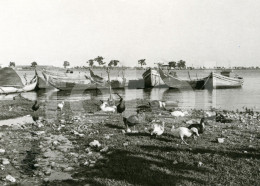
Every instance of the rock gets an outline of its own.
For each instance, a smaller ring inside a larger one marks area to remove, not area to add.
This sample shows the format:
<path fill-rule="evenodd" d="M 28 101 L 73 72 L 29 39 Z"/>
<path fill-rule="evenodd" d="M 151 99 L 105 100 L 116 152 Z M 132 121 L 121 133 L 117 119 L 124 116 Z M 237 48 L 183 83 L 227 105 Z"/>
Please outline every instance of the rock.
<path fill-rule="evenodd" d="M 224 143 L 224 138 L 217 138 L 218 143 Z"/>
<path fill-rule="evenodd" d="M 89 164 L 89 162 L 87 161 L 83 164 L 86 166 L 90 165 Z"/>
<path fill-rule="evenodd" d="M 10 175 L 8 175 L 6 176 L 6 180 L 7 180 L 14 183 L 15 181 L 16 183 L 16 179 Z"/>
<path fill-rule="evenodd" d="M 44 178 L 43 180 L 44 182 L 48 182 L 49 180 L 49 178 Z"/>
<path fill-rule="evenodd" d="M 175 111 L 170 113 L 172 114 L 170 115 L 177 117 L 184 117 L 185 115 L 185 113 L 180 111 Z"/>
<path fill-rule="evenodd" d="M 178 164 L 178 161 L 175 160 L 173 163 L 174 164 Z"/>
<path fill-rule="evenodd" d="M 86 148 L 85 150 L 87 153 L 92 151 L 91 150 L 90 148 Z"/>
<path fill-rule="evenodd" d="M 58 141 L 54 141 L 51 143 L 55 146 L 56 146 L 60 143 Z"/>
<path fill-rule="evenodd" d="M 100 147 L 102 145 L 98 142 L 100 141 L 95 140 L 91 142 L 88 144 L 92 147 Z"/>
<path fill-rule="evenodd" d="M 68 167 L 63 170 L 66 172 L 68 172 L 74 170 L 74 168 L 72 167 Z"/>
<path fill-rule="evenodd" d="M 104 148 L 99 151 L 101 152 L 107 152 L 109 149 L 107 146 L 105 147 Z"/>
<path fill-rule="evenodd" d="M 198 167 L 200 167 L 204 164 L 202 162 L 198 162 Z"/>
<path fill-rule="evenodd" d="M 130 143 L 127 142 L 123 143 L 123 146 L 128 146 L 129 144 Z"/>
<path fill-rule="evenodd" d="M 5 149 L 0 149 L 0 154 L 4 154 L 5 153 Z"/>
<path fill-rule="evenodd" d="M 9 160 L 5 158 L 2 158 L 2 163 L 3 165 L 7 165 L 10 164 Z"/>

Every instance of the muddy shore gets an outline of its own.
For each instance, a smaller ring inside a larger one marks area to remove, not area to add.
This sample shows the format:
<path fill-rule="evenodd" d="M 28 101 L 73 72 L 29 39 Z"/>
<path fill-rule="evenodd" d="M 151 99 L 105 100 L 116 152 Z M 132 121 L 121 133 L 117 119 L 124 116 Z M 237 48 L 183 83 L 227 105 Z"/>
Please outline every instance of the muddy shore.
<path fill-rule="evenodd" d="M 0 128 L 0 185 L 84 185 L 176 185 L 230 185 L 259 185 L 260 169 L 260 122 L 259 113 L 247 110 L 242 112 L 214 110 L 207 111 L 197 110 L 182 110 L 171 107 L 168 112 L 158 109 L 146 110 L 146 121 L 136 127 L 137 133 L 126 133 L 124 125 L 119 114 L 108 114 L 98 110 L 99 100 L 91 100 L 80 102 L 66 102 L 63 111 L 57 111 L 57 102 L 42 102 L 39 110 L 33 114 L 31 109 L 33 102 L 21 99 L 20 100 L 0 101 L 1 107 L 0 117 L 2 124 Z M 170 131 L 171 127 L 188 126 L 187 122 L 193 119 L 199 120 L 202 116 L 206 116 L 206 131 L 195 140 L 191 138 L 187 139 L 189 146 L 182 144 L 180 139 L 172 136 Z M 158 119 L 166 122 L 164 135 L 152 139 L 149 132 L 149 122 L 154 119 Z M 146 105 L 148 101 L 142 100 L 128 101 L 125 116 L 137 113 L 135 109 L 138 105 Z M 216 122 L 215 112 L 223 114 L 231 122 Z M 177 117 L 170 115 L 175 110 L 185 112 L 185 116 Z M 224 141 L 217 141 L 221 137 Z M 37 122 L 33 121 L 37 117 Z"/>

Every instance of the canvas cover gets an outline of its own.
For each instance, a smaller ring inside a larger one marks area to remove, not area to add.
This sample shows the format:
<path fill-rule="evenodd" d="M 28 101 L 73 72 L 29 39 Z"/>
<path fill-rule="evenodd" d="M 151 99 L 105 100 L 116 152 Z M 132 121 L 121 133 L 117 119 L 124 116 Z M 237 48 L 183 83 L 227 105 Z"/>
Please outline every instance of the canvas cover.
<path fill-rule="evenodd" d="M 3 86 L 11 86 L 20 87 L 24 86 L 21 79 L 17 73 L 16 73 L 14 69 L 7 67 L 3 68 L 0 68 L 0 87 Z"/>

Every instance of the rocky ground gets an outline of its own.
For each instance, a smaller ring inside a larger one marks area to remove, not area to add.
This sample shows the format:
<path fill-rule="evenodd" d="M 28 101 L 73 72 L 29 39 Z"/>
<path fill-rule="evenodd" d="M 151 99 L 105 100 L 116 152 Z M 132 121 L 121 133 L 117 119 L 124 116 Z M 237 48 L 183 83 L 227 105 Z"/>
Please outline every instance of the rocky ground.
<path fill-rule="evenodd" d="M 81 102 L 66 102 L 63 111 L 57 111 L 57 102 L 42 102 L 39 110 L 33 114 L 31 110 L 33 103 L 27 100 L 1 101 L 0 126 L 0 185 L 108 185 L 210 185 L 258 185 L 260 176 L 260 123 L 259 113 L 246 109 L 242 112 L 211 110 L 212 111 L 192 110 L 184 111 L 174 107 L 168 111 L 158 109 L 146 110 L 146 121 L 136 127 L 137 132 L 127 134 L 119 114 L 108 114 L 98 110 L 98 106 L 101 102 L 92 100 Z M 189 146 L 182 144 L 180 139 L 173 137 L 170 130 L 172 126 L 187 126 L 195 120 L 199 120 L 202 116 L 206 116 L 206 130 L 196 141 L 192 138 L 187 139 Z M 166 122 L 164 135 L 152 139 L 148 130 L 150 126 L 149 122 L 155 118 Z M 148 104 L 143 100 L 135 100 L 127 103 L 126 117 L 134 113 L 137 105 Z M 216 113 L 220 113 L 225 117 L 216 121 Z M 173 111 L 180 111 L 184 116 L 174 116 Z M 32 117 L 37 118 L 36 122 L 32 121 Z M 10 120 L 18 117 L 22 118 Z"/>

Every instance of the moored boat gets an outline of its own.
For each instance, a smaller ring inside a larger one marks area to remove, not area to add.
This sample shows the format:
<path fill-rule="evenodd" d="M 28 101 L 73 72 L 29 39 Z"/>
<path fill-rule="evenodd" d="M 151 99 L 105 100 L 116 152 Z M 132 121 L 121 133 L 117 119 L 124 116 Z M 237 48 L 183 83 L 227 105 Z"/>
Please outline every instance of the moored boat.
<path fill-rule="evenodd" d="M 212 86 L 210 87 L 218 89 L 231 88 L 238 88 L 242 87 L 244 81 L 242 77 L 236 75 L 233 77 L 231 77 L 231 70 L 225 70 L 220 73 L 220 74 L 213 72 L 211 72 L 209 81 L 207 82 L 207 86 Z"/>
<path fill-rule="evenodd" d="M 125 80 L 121 79 L 116 79 L 109 81 L 105 81 L 107 80 L 99 81 L 101 80 L 100 77 L 98 82 L 91 76 L 93 75 L 89 76 L 85 75 L 85 79 L 81 78 L 63 77 L 59 77 L 50 75 L 49 74 L 47 78 L 45 74 L 45 77 L 49 84 L 55 88 L 59 89 L 60 90 L 86 90 L 103 89 L 107 89 L 111 87 L 112 88 L 125 88 Z"/>
<path fill-rule="evenodd" d="M 158 71 L 150 68 L 146 70 L 142 75 L 142 76 L 144 80 L 144 82 L 145 88 L 149 88 L 157 86 L 164 85 L 164 84 L 161 78 L 159 73 L 157 72 Z"/>
<path fill-rule="evenodd" d="M 181 79 L 174 75 L 169 74 L 165 74 L 161 68 L 159 68 L 159 73 L 161 77 L 161 78 L 164 82 L 169 88 L 182 89 L 203 89 L 208 88 L 207 83 L 209 80 L 210 76 L 204 78 L 191 80 L 185 80 Z"/>
<path fill-rule="evenodd" d="M 3 94 L 18 93 L 31 91 L 35 89 L 38 81 L 37 81 L 38 79 L 36 75 L 30 80 L 30 82 L 23 84 L 20 78 L 16 72 L 11 68 L 4 68 L 0 70 L 0 79 L 1 77 L 0 86 L 0 94 Z"/>

